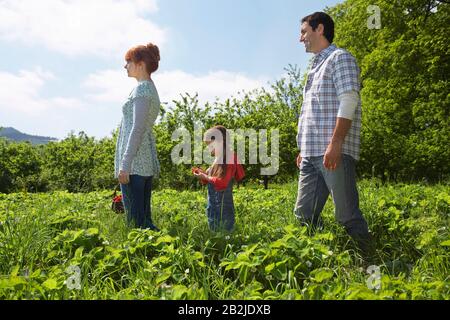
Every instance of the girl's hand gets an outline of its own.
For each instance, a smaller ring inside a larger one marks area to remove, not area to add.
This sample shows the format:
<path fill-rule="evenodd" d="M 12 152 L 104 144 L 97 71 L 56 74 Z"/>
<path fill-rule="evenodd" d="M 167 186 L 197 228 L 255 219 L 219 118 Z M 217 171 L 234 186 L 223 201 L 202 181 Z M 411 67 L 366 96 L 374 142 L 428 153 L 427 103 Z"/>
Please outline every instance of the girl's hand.
<path fill-rule="evenodd" d="M 119 178 L 118 176 L 119 183 L 125 185 L 129 184 L 130 180 L 129 177 L 129 173 L 126 172 L 122 170 L 120 170 L 119 173 Z"/>
<path fill-rule="evenodd" d="M 194 176 L 202 180 L 209 181 L 209 179 L 208 175 L 207 175 L 203 172 L 198 172 L 198 171 L 194 173 Z"/>
<path fill-rule="evenodd" d="M 193 167 L 191 170 L 191 172 L 195 175 L 199 173 L 203 173 L 206 174 L 206 172 L 202 169 L 197 167 Z"/>

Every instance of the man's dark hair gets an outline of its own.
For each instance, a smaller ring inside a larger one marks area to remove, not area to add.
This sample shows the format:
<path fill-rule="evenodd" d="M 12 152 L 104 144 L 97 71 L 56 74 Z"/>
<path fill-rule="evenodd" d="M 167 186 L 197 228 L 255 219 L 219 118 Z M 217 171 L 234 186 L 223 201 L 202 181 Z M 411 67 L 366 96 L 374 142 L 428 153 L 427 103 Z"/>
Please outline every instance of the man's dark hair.
<path fill-rule="evenodd" d="M 316 12 L 312 14 L 307 16 L 302 19 L 302 25 L 304 22 L 308 22 L 310 26 L 311 26 L 313 31 L 317 31 L 316 30 L 320 23 L 324 26 L 324 34 L 325 38 L 329 41 L 330 44 L 333 43 L 334 35 L 334 22 L 332 18 L 327 14 L 323 12 Z"/>

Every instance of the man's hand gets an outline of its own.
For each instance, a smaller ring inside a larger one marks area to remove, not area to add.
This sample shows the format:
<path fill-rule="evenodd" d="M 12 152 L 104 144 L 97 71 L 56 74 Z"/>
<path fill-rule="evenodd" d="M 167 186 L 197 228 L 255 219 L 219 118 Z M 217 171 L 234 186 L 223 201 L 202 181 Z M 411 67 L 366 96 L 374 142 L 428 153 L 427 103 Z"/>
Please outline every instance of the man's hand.
<path fill-rule="evenodd" d="M 341 154 L 342 150 L 342 145 L 344 142 L 345 138 L 351 127 L 352 120 L 347 119 L 338 117 L 337 120 L 332 139 L 326 150 L 324 157 L 323 166 L 328 170 L 335 171 L 340 164 L 342 156 Z"/>
<path fill-rule="evenodd" d="M 296 162 L 298 168 L 300 168 L 300 166 L 302 159 L 301 154 L 300 153 L 297 157 Z"/>
<path fill-rule="evenodd" d="M 342 155 L 341 156 L 342 146 L 342 142 L 336 141 L 335 142 L 331 142 L 328 146 L 325 154 L 323 163 L 325 168 L 331 171 L 333 171 L 337 169 L 337 168 L 340 164 Z"/>
<path fill-rule="evenodd" d="M 129 184 L 130 180 L 129 175 L 130 174 L 122 170 L 120 170 L 119 173 L 119 178 L 118 176 L 119 183 L 125 185 Z"/>

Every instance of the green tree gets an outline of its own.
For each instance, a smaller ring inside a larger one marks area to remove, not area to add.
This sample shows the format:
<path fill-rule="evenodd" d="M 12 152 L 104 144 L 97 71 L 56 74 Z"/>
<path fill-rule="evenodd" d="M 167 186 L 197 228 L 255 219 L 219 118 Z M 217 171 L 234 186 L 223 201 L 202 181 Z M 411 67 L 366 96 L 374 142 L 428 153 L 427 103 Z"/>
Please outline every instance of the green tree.
<path fill-rule="evenodd" d="M 70 192 L 82 192 L 91 191 L 96 189 L 111 188 L 115 182 L 113 178 L 114 168 L 114 139 L 108 138 L 98 142 L 93 138 L 87 136 L 84 132 L 80 132 L 77 136 L 72 133 L 65 139 L 59 142 L 52 142 L 47 145 L 45 149 L 45 156 L 44 177 L 49 181 L 49 185 L 52 190 L 66 190 Z"/>
<path fill-rule="evenodd" d="M 38 191 L 46 188 L 46 182 L 42 179 L 41 174 L 42 158 L 41 149 L 34 147 L 29 142 L 23 142 L 19 143 L 11 142 L 3 138 L 0 138 L 0 192 L 5 193 L 20 191 Z"/>
<path fill-rule="evenodd" d="M 241 92 L 238 97 L 232 97 L 222 102 L 217 100 L 204 106 L 199 105 L 198 96 L 182 95 L 181 100 L 175 101 L 171 108 L 164 109 L 163 114 L 158 124 L 154 127 L 157 144 L 157 148 L 162 170 L 159 185 L 177 188 L 192 188 L 198 186 L 198 182 L 192 175 L 190 171 L 191 165 L 182 164 L 177 165 L 172 162 L 171 155 L 173 148 L 180 141 L 171 141 L 172 134 L 176 129 L 183 128 L 188 129 L 193 140 L 195 124 L 204 131 L 205 130 L 219 124 L 231 129 L 253 129 L 257 131 L 261 129 L 267 129 L 269 138 L 273 129 L 279 130 L 280 136 L 280 164 L 278 173 L 274 180 L 290 180 L 296 172 L 295 158 L 298 151 L 296 146 L 297 120 L 302 99 L 301 71 L 295 66 L 289 66 L 286 70 L 286 76 L 273 84 L 270 90 L 259 89 L 251 92 Z M 246 180 L 252 180 L 263 179 L 260 173 L 261 165 L 246 165 Z M 247 140 L 247 149 L 246 159 L 249 159 L 249 148 Z M 237 140 L 244 138 L 237 136 Z M 269 143 L 269 151 L 271 147 Z"/>
<path fill-rule="evenodd" d="M 448 78 L 450 71 L 450 46 L 447 38 L 450 22 L 450 6 L 444 1 L 426 0 L 416 0 L 398 1 L 379 0 L 369 3 L 380 7 L 382 29 L 368 29 L 367 22 L 370 15 L 367 1 L 359 0 L 348 0 L 328 10 L 335 20 L 336 26 L 336 35 L 335 42 L 355 55 L 360 65 L 363 88 L 361 93 L 363 105 L 362 149 L 360 169 L 361 173 L 403 180 L 417 179 L 440 180 L 448 176 L 450 155 L 448 146 L 450 142 L 449 127 L 450 88 Z"/>

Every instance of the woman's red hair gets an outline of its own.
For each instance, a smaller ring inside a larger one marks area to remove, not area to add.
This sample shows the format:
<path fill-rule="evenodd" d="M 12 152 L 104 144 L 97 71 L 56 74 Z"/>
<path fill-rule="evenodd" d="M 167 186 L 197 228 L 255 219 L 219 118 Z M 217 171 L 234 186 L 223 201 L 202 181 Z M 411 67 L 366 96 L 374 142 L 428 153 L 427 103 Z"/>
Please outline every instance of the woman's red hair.
<path fill-rule="evenodd" d="M 135 63 L 144 62 L 146 66 L 147 72 L 150 74 L 156 71 L 159 67 L 160 55 L 159 49 L 155 44 L 149 43 L 150 44 L 136 46 L 128 50 L 125 56 L 125 61 L 132 61 Z"/>

